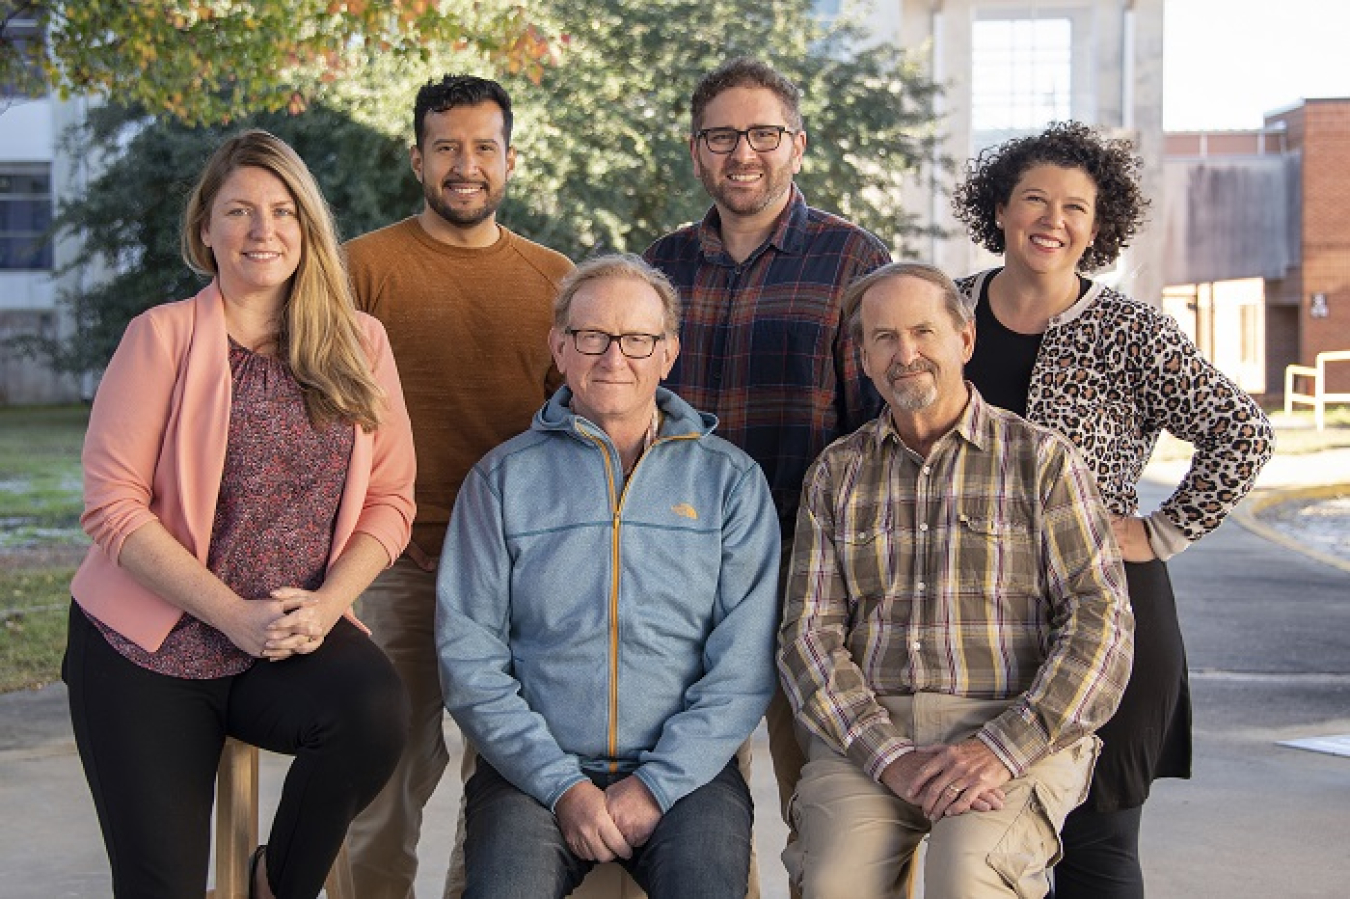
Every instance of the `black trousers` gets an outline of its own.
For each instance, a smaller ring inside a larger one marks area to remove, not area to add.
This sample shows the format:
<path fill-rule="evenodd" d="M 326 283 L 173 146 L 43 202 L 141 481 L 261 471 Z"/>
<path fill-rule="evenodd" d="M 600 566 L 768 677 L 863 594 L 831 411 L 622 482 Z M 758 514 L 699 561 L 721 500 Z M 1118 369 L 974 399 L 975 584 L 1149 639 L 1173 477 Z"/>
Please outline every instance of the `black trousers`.
<path fill-rule="evenodd" d="M 1064 857 L 1053 869 L 1054 888 L 1051 899 L 1144 899 L 1144 888 L 1138 845 L 1142 806 L 1105 813 L 1081 805 L 1068 815 L 1062 835 Z"/>
<path fill-rule="evenodd" d="M 68 686 L 73 729 L 108 851 L 115 897 L 179 899 L 203 895 L 207 881 L 215 775 L 225 738 L 231 736 L 267 750 L 294 756 L 271 827 L 267 856 L 268 879 L 279 899 L 311 899 L 319 893 L 352 819 L 380 791 L 401 754 L 408 728 L 408 701 L 400 680 L 381 651 L 354 625 L 342 618 L 316 652 L 274 663 L 261 660 L 239 675 L 204 681 L 158 675 L 134 664 L 111 647 L 85 614 L 72 602 L 63 677 Z"/>

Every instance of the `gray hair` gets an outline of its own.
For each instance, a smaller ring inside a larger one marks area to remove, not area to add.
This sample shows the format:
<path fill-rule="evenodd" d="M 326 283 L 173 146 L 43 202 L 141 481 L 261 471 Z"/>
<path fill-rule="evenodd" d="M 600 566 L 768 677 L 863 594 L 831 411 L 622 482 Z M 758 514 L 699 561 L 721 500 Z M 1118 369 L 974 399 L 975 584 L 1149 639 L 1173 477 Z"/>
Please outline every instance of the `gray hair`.
<path fill-rule="evenodd" d="M 863 296 L 878 283 L 889 278 L 912 277 L 934 285 L 941 291 L 945 305 L 956 327 L 963 328 L 974 319 L 974 300 L 961 294 L 952 279 L 936 266 L 918 262 L 902 261 L 886 264 L 853 281 L 846 290 L 842 300 L 843 310 L 849 335 L 857 343 L 861 344 L 863 337 L 861 309 Z"/>
<path fill-rule="evenodd" d="M 581 287 L 590 282 L 614 278 L 628 279 L 645 283 L 655 291 L 662 301 L 665 333 L 672 336 L 678 333 L 681 317 L 681 302 L 677 290 L 665 275 L 634 254 L 623 253 L 597 256 L 582 262 L 562 280 L 554 305 L 554 325 L 561 331 L 568 326 L 571 303 Z"/>

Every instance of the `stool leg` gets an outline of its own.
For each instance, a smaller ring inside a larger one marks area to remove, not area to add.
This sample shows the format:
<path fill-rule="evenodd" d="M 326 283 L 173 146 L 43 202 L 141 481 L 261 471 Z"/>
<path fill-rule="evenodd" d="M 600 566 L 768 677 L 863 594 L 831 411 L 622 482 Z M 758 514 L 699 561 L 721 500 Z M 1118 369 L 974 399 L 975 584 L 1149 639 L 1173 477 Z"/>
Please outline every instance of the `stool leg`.
<path fill-rule="evenodd" d="M 356 893 L 352 877 L 347 843 L 345 839 L 341 846 L 337 857 L 325 881 L 325 892 L 328 899 L 356 899 Z"/>
<path fill-rule="evenodd" d="M 246 899 L 248 894 L 247 871 L 249 857 L 258 844 L 258 814 L 259 752 L 257 748 L 230 738 L 224 746 L 218 771 L 217 786 L 215 848 L 216 852 L 215 887 L 207 896 L 215 899 Z"/>

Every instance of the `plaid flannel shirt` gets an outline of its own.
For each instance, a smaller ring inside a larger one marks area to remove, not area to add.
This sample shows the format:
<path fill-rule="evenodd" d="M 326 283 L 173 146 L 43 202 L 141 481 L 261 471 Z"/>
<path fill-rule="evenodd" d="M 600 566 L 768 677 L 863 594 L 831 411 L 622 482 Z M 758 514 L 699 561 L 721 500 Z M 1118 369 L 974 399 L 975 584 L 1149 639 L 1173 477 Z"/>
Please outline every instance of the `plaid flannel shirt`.
<path fill-rule="evenodd" d="M 872 234 L 836 216 L 809 207 L 794 184 L 790 202 L 768 240 L 739 265 L 726 252 L 720 236 L 720 217 L 714 205 L 703 220 L 659 239 L 644 254 L 647 261 L 667 275 L 678 289 L 684 304 L 680 355 L 664 384 L 697 409 L 717 415 L 719 434 L 745 451 L 761 465 L 768 479 L 784 536 L 791 536 L 805 470 L 827 444 L 876 416 L 882 401 L 862 373 L 860 354 L 843 324 L 841 298 L 850 281 L 890 261 L 886 246 Z"/>
<path fill-rule="evenodd" d="M 799 721 L 878 778 L 890 763 L 914 748 L 891 723 L 877 696 L 933 692 L 979 699 L 1019 699 L 977 735 L 1016 776 L 1044 756 L 1094 731 L 1114 713 L 1131 670 L 1133 626 L 1122 563 L 1094 477 L 1067 439 L 984 403 L 971 387 L 971 400 L 958 424 L 935 444 L 926 460 L 904 446 L 888 413 L 828 448 L 807 475 L 791 564 L 778 666 Z"/>

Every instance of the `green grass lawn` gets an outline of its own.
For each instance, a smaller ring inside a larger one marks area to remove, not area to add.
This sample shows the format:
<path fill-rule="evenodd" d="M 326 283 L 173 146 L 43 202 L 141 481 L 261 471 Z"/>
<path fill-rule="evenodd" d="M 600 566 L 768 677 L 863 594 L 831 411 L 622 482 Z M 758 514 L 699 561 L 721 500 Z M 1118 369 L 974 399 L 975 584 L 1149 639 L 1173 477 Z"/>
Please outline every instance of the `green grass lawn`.
<path fill-rule="evenodd" d="M 17 571 L 0 571 L 0 692 L 38 687 L 56 680 L 65 643 L 67 611 L 69 606 L 69 584 L 75 570 L 73 566 L 53 566 Z"/>
<path fill-rule="evenodd" d="M 71 530 L 79 534 L 78 518 L 81 511 L 81 481 L 80 454 L 89 411 L 84 407 L 58 407 L 54 408 L 0 408 L 0 519 L 5 525 L 0 547 L 11 546 L 27 540 L 47 541 L 56 536 L 52 531 Z"/>
<path fill-rule="evenodd" d="M 46 408 L 0 408 L 0 692 L 38 686 L 56 679 L 64 644 L 70 580 L 77 559 L 88 542 L 80 529 L 81 495 L 80 452 L 88 416 L 86 406 Z"/>
<path fill-rule="evenodd" d="M 1326 414 L 1326 428 L 1319 432 L 1314 428 L 1313 411 L 1300 409 L 1286 416 L 1281 409 L 1266 409 L 1276 430 L 1276 452 L 1281 455 L 1304 455 L 1326 450 L 1350 447 L 1350 406 L 1328 407 Z M 1164 432 L 1156 445 L 1153 458 L 1158 461 L 1171 461 L 1190 458 L 1191 445 Z"/>

